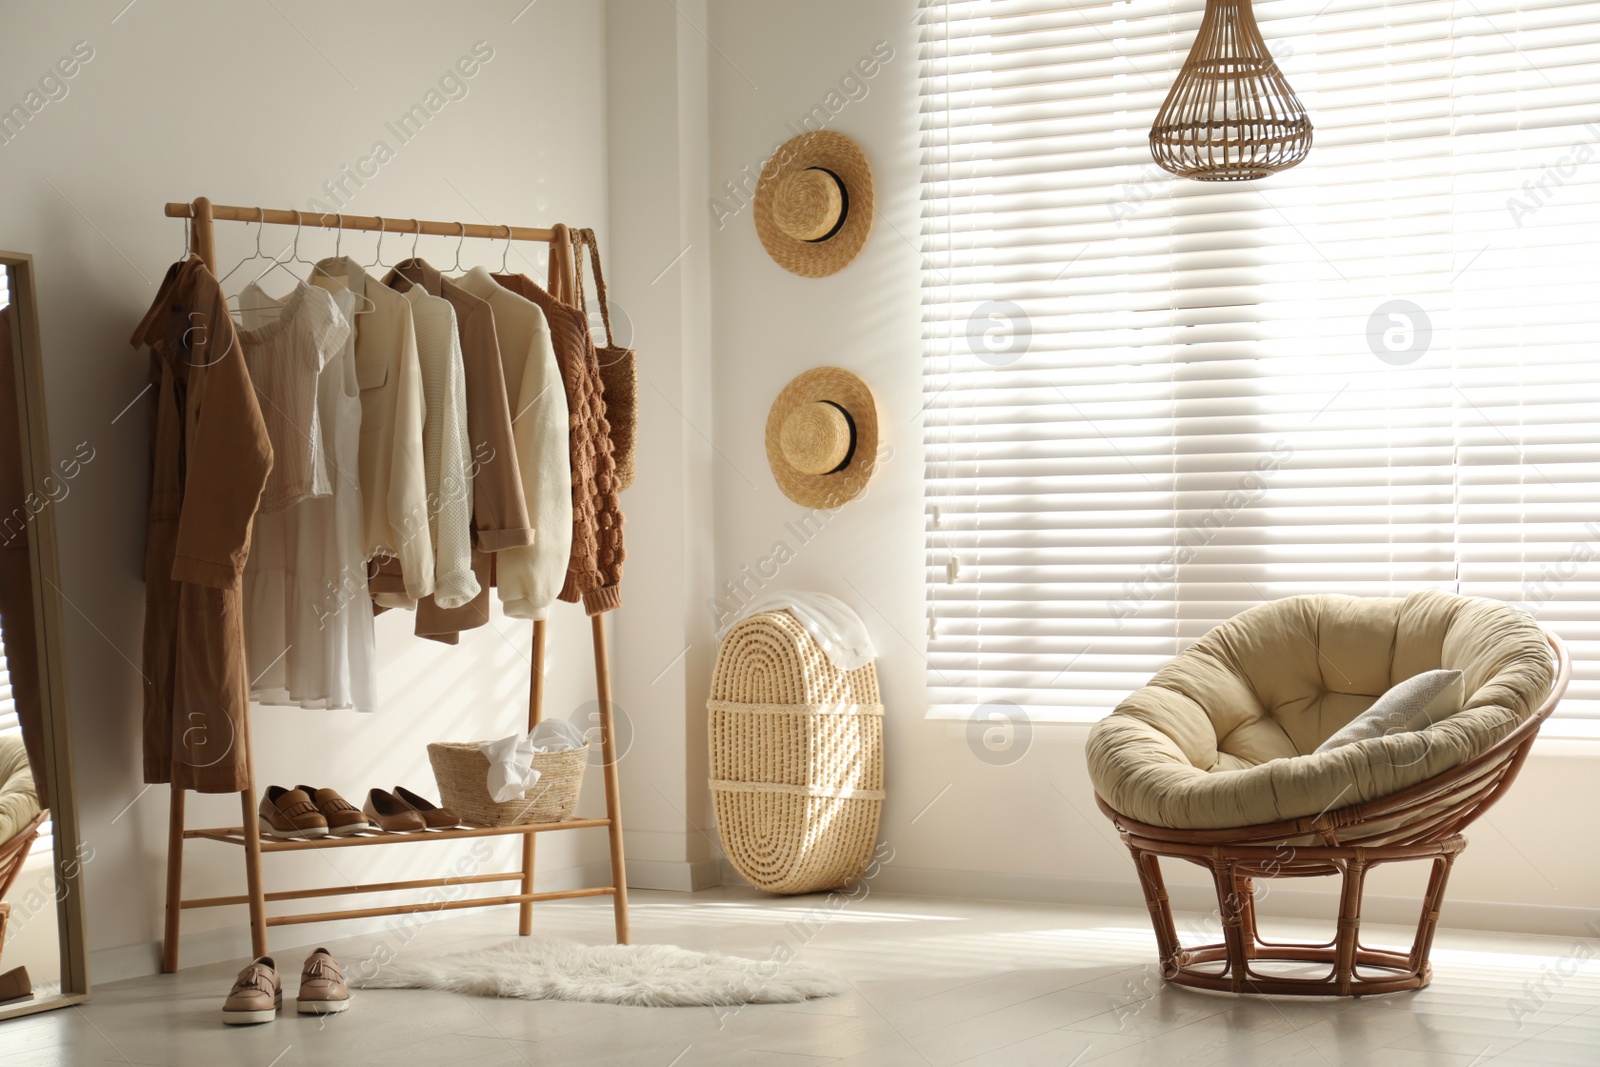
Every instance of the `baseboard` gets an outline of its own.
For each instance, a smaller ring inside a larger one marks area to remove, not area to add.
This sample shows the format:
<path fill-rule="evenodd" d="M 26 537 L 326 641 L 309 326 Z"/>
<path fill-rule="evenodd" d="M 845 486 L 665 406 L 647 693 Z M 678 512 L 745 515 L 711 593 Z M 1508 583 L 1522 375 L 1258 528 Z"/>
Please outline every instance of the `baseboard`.
<path fill-rule="evenodd" d="M 716 858 L 698 861 L 627 861 L 628 888 L 682 892 L 692 892 L 725 884 L 726 880 L 720 863 Z M 609 875 L 603 875 L 599 884 L 603 884 Z"/>
<path fill-rule="evenodd" d="M 1144 909 L 1144 903 L 1136 881 L 1080 879 L 900 867 L 890 863 L 882 865 L 872 881 L 873 891 L 917 896 Z M 1600 909 L 1452 898 L 1447 892 L 1441 915 L 1441 925 L 1457 929 L 1592 938 L 1600 931 Z M 1262 910 L 1264 915 L 1332 922 L 1337 910 L 1337 892 L 1298 889 L 1274 885 Z M 1369 894 L 1364 899 L 1362 918 L 1372 923 L 1415 928 L 1420 904 L 1418 898 Z M 1205 914 L 1216 910 L 1217 900 L 1211 887 L 1169 883 L 1167 887 L 1176 911 Z M 733 885 L 744 881 L 730 868 L 725 868 L 725 881 Z"/>

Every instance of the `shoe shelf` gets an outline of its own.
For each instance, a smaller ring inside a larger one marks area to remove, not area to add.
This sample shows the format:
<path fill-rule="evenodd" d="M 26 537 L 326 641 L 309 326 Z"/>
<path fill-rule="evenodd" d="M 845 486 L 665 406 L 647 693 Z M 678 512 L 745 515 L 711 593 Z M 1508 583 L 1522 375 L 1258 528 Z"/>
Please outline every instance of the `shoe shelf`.
<path fill-rule="evenodd" d="M 557 822 L 520 824 L 492 827 L 463 827 L 446 830 L 429 830 L 406 833 L 374 833 L 337 837 L 279 839 L 262 837 L 259 846 L 261 852 L 293 851 L 371 845 L 423 842 L 494 836 L 522 835 L 563 830 L 609 827 L 612 821 L 607 818 L 577 818 Z M 248 846 L 243 827 L 231 827 L 186 829 L 183 833 L 184 838 L 210 840 L 242 846 Z"/>
<path fill-rule="evenodd" d="M 619 895 L 616 885 L 547 892 L 532 892 L 531 863 L 525 863 L 520 870 L 378 883 L 337 885 L 263 892 L 257 902 L 248 894 L 203 898 L 178 898 L 175 911 L 251 904 L 254 919 L 262 929 L 298 924 L 516 904 L 526 909 L 536 902 Z M 443 841 L 470 838 L 522 836 L 526 860 L 535 834 L 553 831 L 612 827 L 610 818 L 573 818 L 565 821 L 396 833 L 377 831 L 360 835 L 306 839 L 277 839 L 259 836 L 253 854 L 361 846 Z M 430 899 L 384 906 L 289 914 L 265 915 L 266 903 L 374 893 L 437 889 L 509 881 L 521 882 L 522 893 L 443 899 L 436 894 Z M 182 839 L 200 839 L 241 846 L 250 854 L 253 847 L 242 826 L 184 829 Z"/>
<path fill-rule="evenodd" d="M 499 905 L 615 895 L 614 887 L 604 886 L 557 891 L 519 893 L 490 897 L 473 897 L 456 900 L 434 900 L 402 905 L 323 912 L 266 916 L 264 925 L 271 927 L 352 918 L 360 918 Z M 371 893 L 440 888 L 521 880 L 522 871 L 466 875 L 450 878 L 421 879 L 376 883 L 331 886 L 269 892 L 263 894 L 263 903 Z M 251 903 L 248 894 L 218 897 L 185 899 L 181 904 L 183 910 L 246 904 Z"/>

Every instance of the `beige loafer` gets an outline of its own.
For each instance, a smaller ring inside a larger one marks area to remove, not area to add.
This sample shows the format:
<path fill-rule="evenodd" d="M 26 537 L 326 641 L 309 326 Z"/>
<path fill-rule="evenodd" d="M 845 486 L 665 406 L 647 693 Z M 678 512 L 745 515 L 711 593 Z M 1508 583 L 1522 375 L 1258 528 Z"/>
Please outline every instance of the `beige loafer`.
<path fill-rule="evenodd" d="M 304 785 L 299 785 L 295 788 L 310 797 L 317 810 L 325 818 L 330 836 L 348 836 L 369 831 L 371 826 L 364 814 L 331 788 L 318 789 Z"/>
<path fill-rule="evenodd" d="M 261 832 L 275 838 L 320 838 L 328 835 L 328 823 L 309 796 L 299 789 L 290 790 L 280 786 L 269 786 L 264 793 L 258 809 Z"/>
<path fill-rule="evenodd" d="M 273 1021 L 282 1002 L 282 991 L 274 960 L 265 956 L 256 959 L 239 973 L 222 1009 L 223 1023 L 231 1025 L 253 1024 Z"/>
<path fill-rule="evenodd" d="M 350 995 L 342 969 L 326 948 L 318 948 L 307 957 L 303 967 L 297 1003 L 297 1012 L 321 1015 L 345 1011 L 350 1005 Z"/>

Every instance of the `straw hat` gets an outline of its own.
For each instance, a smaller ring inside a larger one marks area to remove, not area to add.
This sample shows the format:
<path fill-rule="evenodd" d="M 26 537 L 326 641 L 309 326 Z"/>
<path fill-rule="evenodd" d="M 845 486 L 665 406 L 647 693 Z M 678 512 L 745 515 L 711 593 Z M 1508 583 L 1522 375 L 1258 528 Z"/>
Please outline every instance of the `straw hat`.
<path fill-rule="evenodd" d="M 872 180 L 866 157 L 852 139 L 831 131 L 815 131 L 795 137 L 778 149 L 765 164 L 755 193 L 754 216 L 757 231 L 766 250 L 780 266 L 804 277 L 823 277 L 841 270 L 858 254 L 867 239 L 874 214 Z"/>
<path fill-rule="evenodd" d="M 835 508 L 861 495 L 874 472 L 879 435 L 876 401 L 868 385 L 855 374 L 837 367 L 818 367 L 799 375 L 782 390 L 769 412 L 766 430 L 766 451 L 776 482 L 789 499 L 810 507 Z"/>

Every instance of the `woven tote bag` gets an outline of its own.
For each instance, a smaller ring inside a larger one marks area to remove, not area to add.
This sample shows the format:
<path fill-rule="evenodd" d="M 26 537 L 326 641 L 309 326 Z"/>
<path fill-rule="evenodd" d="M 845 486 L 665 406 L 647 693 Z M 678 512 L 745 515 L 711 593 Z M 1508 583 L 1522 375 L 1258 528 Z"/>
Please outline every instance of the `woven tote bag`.
<path fill-rule="evenodd" d="M 797 620 L 785 610 L 757 614 L 734 625 L 721 644 L 708 703 L 711 781 L 718 831 L 729 863 L 753 886 L 772 893 L 793 894 L 841 887 L 860 877 L 872 859 L 883 802 L 883 712 L 873 663 L 847 673 L 836 668 Z"/>
<path fill-rule="evenodd" d="M 606 418 L 612 443 L 619 492 L 633 485 L 636 473 L 636 440 L 638 409 L 636 357 L 634 350 L 615 346 L 606 290 L 594 230 L 585 228 L 577 231 L 575 239 L 580 246 L 576 260 L 579 306 L 588 312 L 583 282 L 583 247 L 587 248 L 594 275 L 598 301 L 605 333 L 605 344 L 596 346 Z"/>

